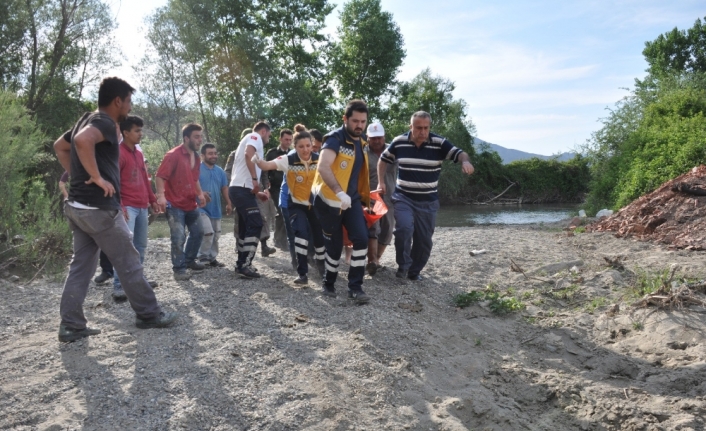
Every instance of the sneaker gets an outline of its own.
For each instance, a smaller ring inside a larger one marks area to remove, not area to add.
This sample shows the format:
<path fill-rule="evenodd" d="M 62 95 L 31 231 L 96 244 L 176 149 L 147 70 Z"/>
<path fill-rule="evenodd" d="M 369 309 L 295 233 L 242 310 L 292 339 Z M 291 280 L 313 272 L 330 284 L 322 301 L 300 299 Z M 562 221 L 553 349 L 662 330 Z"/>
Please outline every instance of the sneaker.
<path fill-rule="evenodd" d="M 294 281 L 295 284 L 303 285 L 308 284 L 308 277 L 305 275 L 299 275 Z"/>
<path fill-rule="evenodd" d="M 372 276 L 376 273 L 378 268 L 377 264 L 371 262 L 366 265 L 366 269 L 369 275 Z"/>
<path fill-rule="evenodd" d="M 365 293 L 361 290 L 362 291 L 356 291 L 356 292 L 349 290 L 348 294 L 348 298 L 353 300 L 358 304 L 365 304 L 369 302 L 370 301 L 370 297 Z"/>
<path fill-rule="evenodd" d="M 211 267 L 224 267 L 227 266 L 223 263 L 219 261 L 215 260 L 212 261 L 207 264 Z"/>
<path fill-rule="evenodd" d="M 317 260 L 316 263 L 316 265 L 319 275 L 323 278 L 325 274 L 325 264 L 324 260 Z"/>
<path fill-rule="evenodd" d="M 193 261 L 186 264 L 187 267 L 193 271 L 191 272 L 200 272 L 204 270 L 206 266 L 201 263 L 196 261 Z"/>
<path fill-rule="evenodd" d="M 260 275 L 250 267 L 243 267 L 235 271 L 239 274 L 240 274 L 241 278 L 252 279 L 256 278 L 260 278 Z"/>
<path fill-rule="evenodd" d="M 181 271 L 179 272 L 174 272 L 174 279 L 177 281 L 182 281 L 189 280 L 191 276 L 190 274 L 185 271 Z"/>
<path fill-rule="evenodd" d="M 87 327 L 83 329 L 76 329 L 68 328 L 61 324 L 58 334 L 58 340 L 61 342 L 71 342 L 90 336 L 100 334 L 102 330 Z"/>
<path fill-rule="evenodd" d="M 398 270 L 395 275 L 398 278 L 407 278 L 407 272 L 406 270 L 398 269 Z"/>
<path fill-rule="evenodd" d="M 276 248 L 267 246 L 268 245 L 263 244 L 261 249 L 261 253 L 262 257 L 267 257 L 275 253 L 276 253 L 277 249 Z"/>
<path fill-rule="evenodd" d="M 408 274 L 407 278 L 410 280 L 415 281 L 422 281 L 423 279 L 423 277 L 419 274 Z"/>
<path fill-rule="evenodd" d="M 118 288 L 115 288 L 112 293 L 112 296 L 114 300 L 118 301 L 122 301 L 127 299 L 127 296 L 122 288 L 122 287 Z"/>
<path fill-rule="evenodd" d="M 107 282 L 108 280 L 113 278 L 113 275 L 106 272 L 100 272 L 102 273 L 94 278 L 94 282 L 97 284 L 101 284 Z"/>
<path fill-rule="evenodd" d="M 321 292 L 322 295 L 328 297 L 334 298 L 338 295 L 337 294 L 334 287 L 330 287 L 324 286 Z"/>
<path fill-rule="evenodd" d="M 135 324 L 137 328 L 143 329 L 158 328 L 162 328 L 166 327 L 170 325 L 175 321 L 179 314 L 175 312 L 166 312 L 162 311 L 159 316 L 151 319 L 143 319 L 136 317 Z"/>
<path fill-rule="evenodd" d="M 156 281 L 152 280 L 148 280 L 148 283 L 153 289 L 159 286 L 159 283 Z"/>

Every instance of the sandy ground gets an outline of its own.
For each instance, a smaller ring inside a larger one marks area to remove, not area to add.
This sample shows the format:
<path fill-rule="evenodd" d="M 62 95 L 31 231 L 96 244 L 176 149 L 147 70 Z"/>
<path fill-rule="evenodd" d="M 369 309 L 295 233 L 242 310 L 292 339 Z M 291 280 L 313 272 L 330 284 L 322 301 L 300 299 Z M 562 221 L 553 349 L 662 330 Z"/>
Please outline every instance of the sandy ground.
<path fill-rule="evenodd" d="M 309 288 L 294 288 L 289 260 L 282 252 L 254 261 L 265 278 L 245 281 L 235 277 L 232 268 L 212 269 L 181 283 L 171 278 L 168 239 L 150 240 L 146 265 L 148 275 L 162 283 L 155 291 L 165 307 L 182 313 L 174 328 L 145 330 L 134 328 L 134 315 L 127 303 L 113 303 L 108 286 L 91 286 L 85 307 L 91 325 L 101 327 L 103 334 L 67 345 L 57 342 L 60 281 L 44 278 L 27 285 L 0 281 L 0 428 L 22 430 L 300 430 L 525 430 L 703 430 L 706 411 L 706 309 L 662 310 L 633 308 L 632 286 L 647 275 L 679 264 L 678 276 L 704 278 L 706 252 L 671 251 L 662 246 L 614 238 L 608 233 L 570 235 L 554 227 L 480 226 L 468 228 L 439 228 L 435 235 L 435 246 L 422 283 L 394 278 L 394 249 L 388 250 L 383 262 L 388 268 L 365 280 L 364 288 L 373 299 L 369 305 L 355 306 L 345 296 L 345 276 L 338 277 L 339 298 L 329 300 L 318 295 L 318 277 L 312 275 Z M 492 312 L 487 301 L 459 309 L 451 302 L 453 295 L 489 286 L 526 304 L 523 311 L 501 315 Z M 222 261 L 234 263 L 232 235 L 222 238 Z M 625 256 L 626 272 L 608 268 L 602 257 Z M 511 259 L 526 271 L 529 278 L 510 270 Z M 472 258 L 467 251 L 484 248 L 489 252 Z M 611 314 L 612 303 L 620 303 L 620 311 Z M 545 265 L 582 260 L 549 268 Z"/>

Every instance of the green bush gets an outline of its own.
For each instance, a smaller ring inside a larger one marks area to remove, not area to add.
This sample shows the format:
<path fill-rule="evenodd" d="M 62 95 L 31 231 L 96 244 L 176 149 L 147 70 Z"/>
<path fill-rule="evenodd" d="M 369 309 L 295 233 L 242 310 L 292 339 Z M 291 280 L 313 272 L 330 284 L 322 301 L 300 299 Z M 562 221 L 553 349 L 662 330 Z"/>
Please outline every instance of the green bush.
<path fill-rule="evenodd" d="M 5 241 L 0 243 L 0 260 L 5 261 L 12 259 L 24 263 L 35 264 L 45 256 L 50 257 L 70 251 L 70 232 L 64 220 L 60 217 L 58 191 L 53 195 L 48 191 L 42 177 L 31 173 L 33 167 L 36 163 L 36 158 L 48 140 L 39 129 L 20 101 L 12 94 L 0 92 L 0 203 L 0 230 Z M 25 239 L 20 243 L 13 244 L 11 240 L 15 235 L 22 235 Z"/>

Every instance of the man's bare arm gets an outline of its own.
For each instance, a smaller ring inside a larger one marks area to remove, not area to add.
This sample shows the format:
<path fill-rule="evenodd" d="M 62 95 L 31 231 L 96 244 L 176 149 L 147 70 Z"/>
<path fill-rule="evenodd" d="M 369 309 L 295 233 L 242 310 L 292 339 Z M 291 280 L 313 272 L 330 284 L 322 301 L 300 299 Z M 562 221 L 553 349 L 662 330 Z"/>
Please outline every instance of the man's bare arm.
<path fill-rule="evenodd" d="M 65 140 L 63 136 L 56 140 L 53 146 L 58 160 L 66 172 L 70 173 L 70 157 L 71 143 Z"/>
<path fill-rule="evenodd" d="M 159 207 L 161 212 L 166 212 L 166 206 L 167 202 L 165 196 L 165 181 L 162 177 L 157 176 L 155 180 L 157 193 L 156 192 L 157 198 L 157 203 Z"/>
<path fill-rule="evenodd" d="M 474 173 L 474 168 L 470 161 L 468 154 L 464 152 L 460 152 L 462 153 L 459 156 L 459 160 L 461 161 L 462 167 L 462 171 L 467 174 L 470 175 Z"/>
<path fill-rule="evenodd" d="M 384 195 L 388 192 L 386 189 L 386 185 L 384 180 L 387 168 L 388 163 L 381 160 L 379 160 L 377 164 L 378 185 L 378 189 L 381 190 L 381 194 Z"/>
<path fill-rule="evenodd" d="M 250 174 L 252 179 L 253 185 L 252 193 L 256 195 L 259 191 L 259 180 L 257 177 L 255 164 L 251 160 L 256 153 L 256 148 L 248 144 L 245 149 L 245 158 L 246 166 Z"/>
<path fill-rule="evenodd" d="M 343 192 L 342 188 L 336 179 L 332 171 L 331 167 L 337 155 L 335 151 L 326 148 L 321 151 L 317 168 L 325 184 L 335 193 Z"/>

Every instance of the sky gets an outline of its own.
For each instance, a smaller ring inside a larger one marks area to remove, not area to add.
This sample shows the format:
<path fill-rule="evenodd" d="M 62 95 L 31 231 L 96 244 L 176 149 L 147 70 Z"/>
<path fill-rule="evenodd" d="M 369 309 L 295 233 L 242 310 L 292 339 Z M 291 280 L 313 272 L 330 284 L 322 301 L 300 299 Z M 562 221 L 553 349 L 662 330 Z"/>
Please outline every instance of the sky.
<path fill-rule="evenodd" d="M 476 127 L 478 138 L 505 147 L 538 154 L 549 155 L 575 150 L 601 127 L 600 120 L 633 87 L 635 78 L 644 77 L 647 66 L 641 53 L 645 43 L 674 28 L 685 29 L 692 27 L 697 18 L 706 18 L 706 2 L 689 0 L 589 1 L 524 1 L 482 2 L 463 0 L 439 0 L 432 3 L 415 0 L 381 0 L 382 9 L 392 14 L 403 35 L 407 54 L 398 76 L 398 80 L 409 80 L 428 67 L 433 73 L 455 82 L 454 98 L 466 100 L 470 118 Z M 139 48 L 146 47 L 144 18 L 157 8 L 166 4 L 167 0 L 110 0 L 118 25 L 115 36 L 121 45 L 125 62 L 116 74 L 136 83 L 132 69 L 141 56 Z M 338 8 L 328 17 L 326 32 L 334 35 L 343 0 L 328 0 Z"/>

